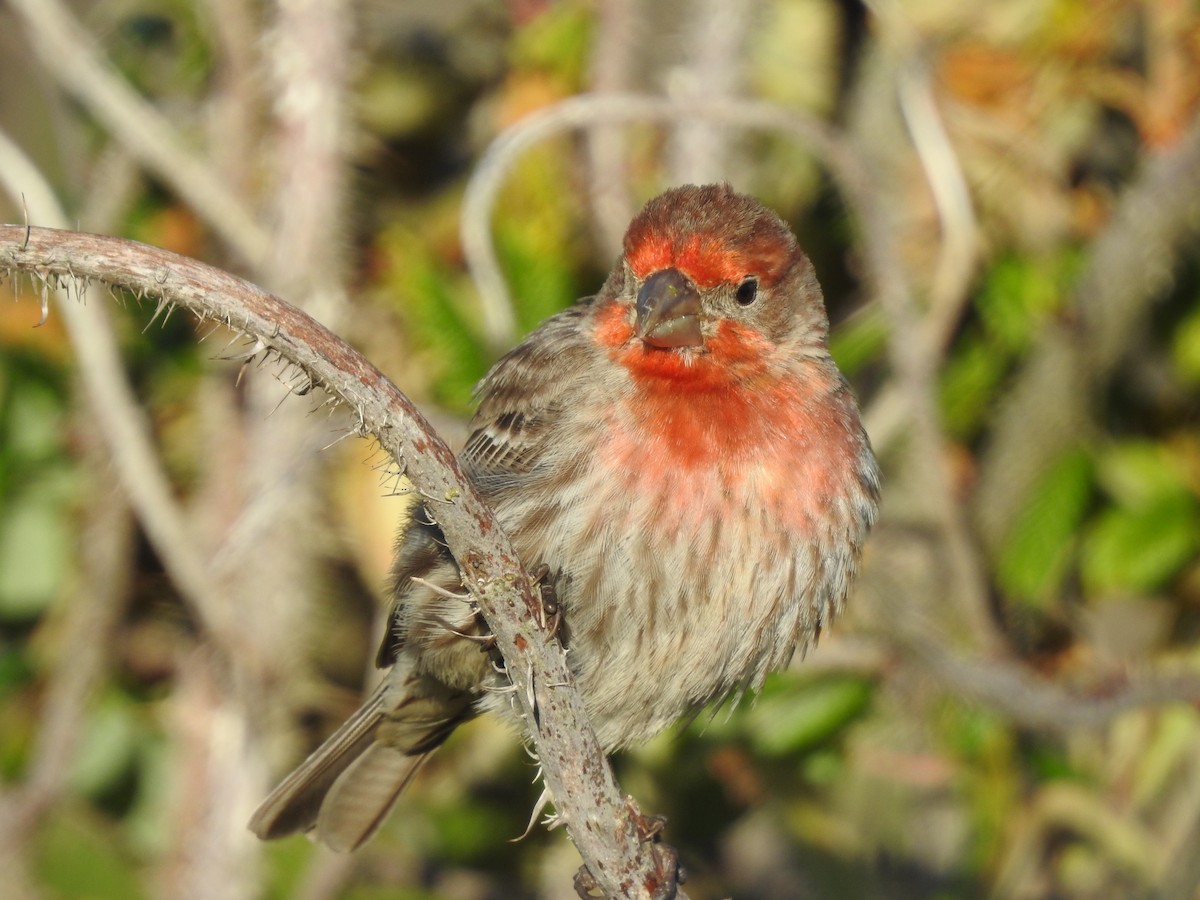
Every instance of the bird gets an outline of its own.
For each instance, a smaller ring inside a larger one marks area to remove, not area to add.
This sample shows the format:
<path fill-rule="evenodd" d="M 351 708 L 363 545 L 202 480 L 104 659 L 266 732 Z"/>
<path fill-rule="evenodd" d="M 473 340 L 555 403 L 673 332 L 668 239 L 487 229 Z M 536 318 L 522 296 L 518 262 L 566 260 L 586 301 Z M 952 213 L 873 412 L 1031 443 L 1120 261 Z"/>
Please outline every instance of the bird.
<path fill-rule="evenodd" d="M 782 217 L 725 183 L 673 187 L 649 201 L 629 224 L 619 258 L 598 293 L 551 317 L 493 366 L 479 384 L 468 438 L 459 458 L 464 471 L 491 507 L 528 570 L 540 572 L 560 615 L 559 635 L 590 720 L 606 753 L 637 745 L 711 704 L 761 688 L 766 676 L 808 649 L 844 605 L 879 506 L 880 474 L 854 395 L 828 351 L 828 316 L 815 270 Z M 479 646 L 488 629 L 475 607 L 461 600 L 462 576 L 429 508 L 419 504 L 398 537 L 390 584 L 391 611 L 376 663 L 387 672 L 362 706 L 266 798 L 254 814 L 249 828 L 264 840 L 304 831 L 334 850 L 352 851 L 371 837 L 420 767 L 457 726 L 484 712 L 516 719 L 496 668 Z"/>

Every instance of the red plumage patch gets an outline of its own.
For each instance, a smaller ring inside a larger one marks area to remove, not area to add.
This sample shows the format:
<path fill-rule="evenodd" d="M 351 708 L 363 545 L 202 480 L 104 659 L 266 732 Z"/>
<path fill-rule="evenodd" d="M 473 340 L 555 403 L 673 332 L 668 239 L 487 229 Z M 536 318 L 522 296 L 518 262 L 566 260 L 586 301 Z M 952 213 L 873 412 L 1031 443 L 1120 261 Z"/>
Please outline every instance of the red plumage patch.
<path fill-rule="evenodd" d="M 763 502 L 777 505 L 784 517 L 798 526 L 840 490 L 829 478 L 831 460 L 846 458 L 854 449 L 854 438 L 840 413 L 841 401 L 829 372 L 802 364 L 781 368 L 770 363 L 775 346 L 748 327 L 726 320 L 706 342 L 707 352 L 690 354 L 650 347 L 634 337 L 628 307 L 615 302 L 597 312 L 595 338 L 631 376 L 633 391 L 621 408 L 623 413 L 611 421 L 605 457 L 612 471 L 630 479 L 629 490 L 651 489 L 644 479 L 684 477 L 734 486 L 750 473 L 757 471 Z"/>
<path fill-rule="evenodd" d="M 766 363 L 774 346 L 750 329 L 736 323 L 722 321 L 716 334 L 706 341 L 707 352 L 692 354 L 652 347 L 634 338 L 626 307 L 616 303 L 597 314 L 597 341 L 608 349 L 613 359 L 630 373 L 637 394 L 631 406 L 639 423 L 679 465 L 693 465 L 719 457 L 734 458 L 763 438 L 763 430 L 772 428 L 772 421 L 791 406 L 782 395 L 792 390 Z"/>
<path fill-rule="evenodd" d="M 716 333 L 705 341 L 706 352 L 691 354 L 652 347 L 641 341 L 635 341 L 630 308 L 617 302 L 597 312 L 596 341 L 611 351 L 615 361 L 630 371 L 635 379 L 648 385 L 661 381 L 672 391 L 700 393 L 727 389 L 734 386 L 750 389 L 760 388 L 767 373 L 767 358 L 775 346 L 750 327 L 730 321 L 719 323 Z"/>
<path fill-rule="evenodd" d="M 786 268 L 790 259 L 789 249 L 772 236 L 760 235 L 734 244 L 716 235 L 691 234 L 684 237 L 653 232 L 637 233 L 631 229 L 627 247 L 627 258 L 633 272 L 641 279 L 670 266 L 678 269 L 702 289 L 724 284 L 736 285 L 746 276 L 755 275 L 769 284 L 774 283 Z"/>

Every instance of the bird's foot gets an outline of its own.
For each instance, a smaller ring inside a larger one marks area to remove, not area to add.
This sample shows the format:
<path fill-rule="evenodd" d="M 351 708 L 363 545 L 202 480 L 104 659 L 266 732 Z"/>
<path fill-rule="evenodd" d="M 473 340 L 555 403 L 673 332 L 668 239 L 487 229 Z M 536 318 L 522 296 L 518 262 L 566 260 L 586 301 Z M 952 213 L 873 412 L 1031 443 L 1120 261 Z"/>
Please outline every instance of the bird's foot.
<path fill-rule="evenodd" d="M 660 839 L 667 822 L 666 818 L 661 816 L 643 816 L 633 800 L 627 797 L 626 804 L 639 841 L 643 845 L 649 843 L 655 866 L 655 877 L 652 883 L 647 885 L 654 900 L 672 900 L 677 896 L 679 886 L 686 881 L 686 871 L 680 866 L 678 852 Z M 574 881 L 574 886 L 579 897 L 588 900 L 602 895 L 602 889 L 587 867 L 583 866 L 577 872 Z"/>
<path fill-rule="evenodd" d="M 650 843 L 658 878 L 651 895 L 657 900 L 672 900 L 677 894 L 678 886 L 686 881 L 686 871 L 680 866 L 678 851 L 672 846 L 662 841 L 662 836 L 667 824 L 667 818 L 660 815 L 643 816 L 630 797 L 627 801 L 639 839 L 643 843 Z"/>
<path fill-rule="evenodd" d="M 585 864 L 579 868 L 574 877 L 574 887 L 578 896 L 583 900 L 592 900 L 603 895 L 600 886 Z"/>
<path fill-rule="evenodd" d="M 686 881 L 686 872 L 679 864 L 677 851 L 671 846 L 660 841 L 655 837 L 652 845 L 657 877 L 651 888 L 653 900 L 674 900 L 678 893 L 678 887 Z M 593 900 L 604 895 L 603 890 L 586 865 L 580 867 L 574 878 L 574 885 L 577 895 L 583 900 Z"/>
<path fill-rule="evenodd" d="M 561 640 L 563 636 L 560 632 L 562 621 L 562 611 L 551 575 L 550 568 L 547 564 L 543 563 L 535 567 L 531 572 L 534 583 L 540 595 L 541 605 L 539 624 Z"/>

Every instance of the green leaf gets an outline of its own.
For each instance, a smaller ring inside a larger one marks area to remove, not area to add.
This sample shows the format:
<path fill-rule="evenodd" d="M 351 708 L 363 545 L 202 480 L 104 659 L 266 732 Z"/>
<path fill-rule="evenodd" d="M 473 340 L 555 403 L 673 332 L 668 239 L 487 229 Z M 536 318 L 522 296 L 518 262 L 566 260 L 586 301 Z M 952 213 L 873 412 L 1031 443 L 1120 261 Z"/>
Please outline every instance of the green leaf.
<path fill-rule="evenodd" d="M 1020 352 L 1030 345 L 1045 321 L 1061 304 L 1065 288 L 1076 265 L 1076 256 L 1064 254 L 1055 258 L 1029 259 L 1022 257 L 1011 257 L 998 261 L 988 274 L 976 302 L 976 307 L 986 334 L 999 347 L 1010 353 Z"/>
<path fill-rule="evenodd" d="M 1112 445 L 1099 454 L 1097 461 L 1097 476 L 1100 484 L 1121 506 L 1132 509 L 1147 507 L 1164 497 L 1188 493 L 1189 489 L 1184 466 L 1169 447 L 1148 441 L 1130 440 Z"/>
<path fill-rule="evenodd" d="M 866 710 L 873 694 L 873 684 L 869 680 L 846 676 L 836 676 L 809 681 L 783 689 L 766 691 L 746 716 L 746 728 L 757 752 L 767 756 L 779 756 L 799 753 L 819 745 L 839 732 Z"/>
<path fill-rule="evenodd" d="M 504 840 L 498 841 L 497 836 L 515 837 L 513 820 L 485 802 L 468 801 L 467 803 L 438 810 L 435 819 L 438 841 L 438 857 L 463 862 L 477 861 L 492 856 L 503 856 Z"/>
<path fill-rule="evenodd" d="M 278 840 L 266 842 L 262 845 L 266 866 L 263 895 L 270 900 L 281 900 L 297 896 L 299 892 L 299 888 L 309 871 L 312 857 L 318 850 L 314 842 L 303 840 Z"/>
<path fill-rule="evenodd" d="M 402 311 L 411 328 L 414 343 L 431 353 L 435 366 L 433 392 L 440 403 L 463 411 L 469 407 L 475 385 L 486 371 L 487 361 L 482 342 L 459 309 L 450 273 L 432 260 L 418 256 L 409 262 L 403 289 L 407 302 Z"/>
<path fill-rule="evenodd" d="M 861 315 L 855 316 L 843 323 L 830 338 L 830 352 L 840 368 L 849 377 L 881 355 L 887 342 L 887 322 L 877 307 L 871 307 Z"/>
<path fill-rule="evenodd" d="M 21 687 L 25 686 L 32 680 L 34 673 L 20 645 L 10 644 L 0 641 L 0 699 L 4 699 Z"/>
<path fill-rule="evenodd" d="M 160 733 L 146 730 L 140 719 L 136 724 L 142 726 L 136 750 L 136 792 L 131 798 L 132 804 L 123 819 L 126 835 L 131 845 L 145 856 L 160 856 L 170 851 L 171 832 L 168 826 L 174 814 L 175 792 L 175 766 L 177 761 L 173 759 L 174 749 Z"/>
<path fill-rule="evenodd" d="M 980 428 L 989 410 L 990 401 L 1009 367 L 1007 357 L 1000 348 L 981 340 L 976 340 L 967 343 L 945 366 L 941 380 L 940 399 L 943 420 L 950 433 L 959 438 L 969 438 Z"/>
<path fill-rule="evenodd" d="M 508 274 L 509 286 L 519 331 L 528 332 L 552 315 L 579 299 L 573 287 L 573 274 L 568 264 L 569 258 L 561 239 L 544 240 L 539 230 L 523 227 L 517 227 L 518 223 L 500 223 L 496 230 L 497 247 L 504 271 Z"/>
<path fill-rule="evenodd" d="M 997 581 L 1008 595 L 1025 601 L 1046 602 L 1058 593 L 1082 522 L 1092 495 L 1093 471 L 1090 456 L 1081 449 L 1068 453 L 1052 466 L 1036 487 L 1031 497 L 1001 549 L 997 563 Z"/>
<path fill-rule="evenodd" d="M 1183 380 L 1194 386 L 1200 384 L 1200 303 L 1189 313 L 1177 327 L 1172 337 L 1171 348 L 1171 357 L 1176 371 Z"/>
<path fill-rule="evenodd" d="M 1085 536 L 1081 560 L 1081 569 L 1085 587 L 1093 593 L 1148 592 L 1161 588 L 1191 560 L 1200 548 L 1200 515 L 1194 498 L 1182 493 L 1164 495 L 1136 509 L 1120 508 L 1108 510 L 1099 517 Z"/>
<path fill-rule="evenodd" d="M 63 401 L 50 386 L 26 377 L 17 383 L 9 396 L 3 424 L 0 429 L 4 439 L 3 453 L 19 463 L 32 463 L 48 459 L 61 449 L 66 416 Z"/>
<path fill-rule="evenodd" d="M 110 698 L 89 718 L 83 739 L 80 743 L 80 751 L 72 767 L 70 782 L 75 789 L 86 795 L 95 796 L 107 790 L 127 772 L 135 760 L 139 736 L 134 716 L 126 698 Z"/>
<path fill-rule="evenodd" d="M 563 3 L 549 5 L 537 16 L 526 23 L 513 34 L 510 58 L 514 69 L 535 69 L 550 72 L 560 76 L 570 85 L 583 85 L 592 46 L 592 17 L 589 4 Z"/>
<path fill-rule="evenodd" d="M 46 485 L 36 490 L 26 490 L 9 500 L 0 520 L 0 619 L 23 620 L 35 617 L 44 611 L 55 597 L 64 575 L 69 569 L 70 530 L 61 491 L 53 490 L 52 479 L 45 478 Z"/>
<path fill-rule="evenodd" d="M 35 853 L 38 879 L 48 896 L 67 897 L 84 897 L 95 900 L 134 900 L 145 895 L 137 879 L 135 868 L 114 839 L 116 832 L 83 815 L 68 815 L 53 817 L 40 835 Z"/>

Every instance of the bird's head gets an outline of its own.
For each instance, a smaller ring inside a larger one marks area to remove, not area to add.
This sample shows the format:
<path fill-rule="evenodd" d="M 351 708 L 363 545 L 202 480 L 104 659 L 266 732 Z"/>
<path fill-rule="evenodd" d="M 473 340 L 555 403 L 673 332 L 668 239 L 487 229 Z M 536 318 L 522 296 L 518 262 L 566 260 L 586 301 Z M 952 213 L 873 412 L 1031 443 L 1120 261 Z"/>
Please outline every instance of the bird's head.
<path fill-rule="evenodd" d="M 602 295 L 611 297 L 615 306 L 600 338 L 611 347 L 622 346 L 629 364 L 643 363 L 650 369 L 696 368 L 706 356 L 715 362 L 763 364 L 772 352 L 794 353 L 797 348 L 824 348 L 828 326 L 821 293 L 810 264 L 784 220 L 753 198 L 736 193 L 727 184 L 677 187 L 651 200 L 631 223 L 625 236 L 623 258 Z"/>

